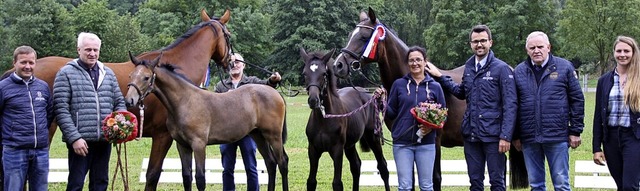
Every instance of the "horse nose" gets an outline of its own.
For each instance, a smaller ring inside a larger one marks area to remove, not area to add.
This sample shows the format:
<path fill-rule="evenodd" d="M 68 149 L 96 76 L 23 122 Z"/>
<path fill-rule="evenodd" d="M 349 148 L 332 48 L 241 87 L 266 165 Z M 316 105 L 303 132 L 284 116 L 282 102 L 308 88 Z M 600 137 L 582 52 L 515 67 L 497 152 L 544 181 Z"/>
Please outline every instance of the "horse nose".
<path fill-rule="evenodd" d="M 334 67 L 335 75 L 342 78 L 346 77 L 345 65 L 344 63 L 340 61 L 336 61 L 333 67 Z"/>
<path fill-rule="evenodd" d="M 317 108 L 318 106 L 318 98 L 314 96 L 310 96 L 308 99 L 308 106 L 312 109 Z"/>
<path fill-rule="evenodd" d="M 128 98 L 130 99 L 125 99 L 125 104 L 127 108 L 132 107 L 134 106 L 134 102 L 133 98 Z"/>

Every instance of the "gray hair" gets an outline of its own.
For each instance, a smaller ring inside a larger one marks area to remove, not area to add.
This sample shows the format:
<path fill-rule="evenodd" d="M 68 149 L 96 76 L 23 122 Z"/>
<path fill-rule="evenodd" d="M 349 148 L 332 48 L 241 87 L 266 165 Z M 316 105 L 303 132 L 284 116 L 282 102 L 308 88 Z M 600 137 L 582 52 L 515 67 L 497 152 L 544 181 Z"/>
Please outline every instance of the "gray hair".
<path fill-rule="evenodd" d="M 96 40 L 99 44 L 101 44 L 101 40 L 96 34 L 87 32 L 82 32 L 78 35 L 77 46 L 79 49 L 86 39 Z"/>
<path fill-rule="evenodd" d="M 550 42 L 548 36 L 543 32 L 539 31 L 535 31 L 531 33 L 530 33 L 527 38 L 526 40 L 525 47 L 526 47 L 530 39 L 536 37 L 542 37 L 544 41 L 547 45 L 550 45 Z"/>

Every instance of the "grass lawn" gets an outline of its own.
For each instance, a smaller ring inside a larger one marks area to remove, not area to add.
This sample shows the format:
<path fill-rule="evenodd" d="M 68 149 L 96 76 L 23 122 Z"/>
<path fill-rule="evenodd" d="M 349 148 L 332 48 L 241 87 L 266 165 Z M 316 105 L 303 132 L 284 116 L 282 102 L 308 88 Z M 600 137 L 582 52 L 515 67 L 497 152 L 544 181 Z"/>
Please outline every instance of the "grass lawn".
<path fill-rule="evenodd" d="M 287 105 L 288 140 L 285 146 L 290 159 L 289 166 L 289 189 L 295 191 L 302 190 L 306 190 L 306 180 L 309 172 L 307 153 L 306 154 L 307 142 L 304 131 L 310 110 L 306 104 L 307 96 L 302 94 L 296 97 L 286 97 Z M 139 141 L 135 141 L 127 143 L 128 149 L 130 187 L 131 190 L 144 190 L 144 183 L 139 183 L 139 177 L 141 170 L 142 159 L 148 157 L 151 145 L 151 138 L 145 138 Z M 585 115 L 585 129 L 582 135 L 583 143 L 579 148 L 570 151 L 571 169 L 570 171 L 572 176 L 574 171 L 573 166 L 575 160 L 590 160 L 592 157 L 591 150 L 592 124 L 594 103 L 594 92 L 585 93 L 586 98 Z M 318 190 L 331 190 L 331 183 L 333 175 L 331 159 L 325 154 L 321 159 L 318 177 Z M 50 158 L 66 158 L 67 149 L 61 141 L 60 132 L 58 131 L 51 146 Z M 456 148 L 447 148 L 443 149 L 443 159 L 464 159 L 461 146 Z M 343 181 L 345 190 L 352 190 L 351 183 L 352 179 L 348 169 L 348 163 L 345 157 L 345 162 L 343 170 Z M 174 184 L 160 183 L 157 190 L 182 190 L 182 184 Z M 208 158 L 220 158 L 218 146 L 212 145 L 207 148 L 207 154 Z M 48 190 L 64 190 L 67 183 L 51 183 Z M 110 176 L 112 176 L 115 168 L 116 155 L 114 150 L 111 157 Z M 385 155 L 388 160 L 393 159 L 391 150 L 391 146 L 387 144 L 384 147 Z M 374 160 L 373 153 L 362 153 L 361 151 L 360 156 L 363 160 Z M 171 148 L 167 157 L 178 158 L 177 150 L 175 145 Z M 207 184 L 207 190 L 221 190 L 221 184 Z M 443 190 L 468 190 L 468 187 L 444 187 Z M 382 190 L 382 187 L 360 187 L 360 190 Z M 239 184 L 236 190 L 246 190 L 245 185 Z M 116 183 L 116 190 L 122 190 L 121 183 Z M 281 185 L 278 179 L 277 190 L 281 190 Z M 548 188 L 553 189 L 548 178 Z M 388 130 L 384 137 L 390 138 Z M 262 185 L 261 189 L 266 191 L 266 185 Z M 592 189 L 574 189 L 577 190 L 594 190 Z M 194 183 L 191 188 L 196 189 Z M 85 190 L 88 190 L 85 185 Z"/>

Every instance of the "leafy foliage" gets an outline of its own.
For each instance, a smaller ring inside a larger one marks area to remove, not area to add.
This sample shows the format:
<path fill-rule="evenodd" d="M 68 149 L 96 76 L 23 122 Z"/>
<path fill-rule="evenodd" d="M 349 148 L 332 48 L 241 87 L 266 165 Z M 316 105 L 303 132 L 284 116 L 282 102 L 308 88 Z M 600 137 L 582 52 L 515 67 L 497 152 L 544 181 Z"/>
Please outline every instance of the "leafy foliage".
<path fill-rule="evenodd" d="M 640 1 L 636 0 L 574 0 L 567 2 L 566 7 L 562 13 L 562 18 L 559 22 L 559 29 L 558 34 L 561 38 L 562 43 L 561 52 L 571 58 L 578 58 L 588 63 L 588 67 L 582 70 L 586 72 L 597 72 L 602 73 L 615 65 L 612 61 L 613 46 L 613 42 L 618 35 L 624 35 L 636 38 L 640 35 L 640 11 Z"/>

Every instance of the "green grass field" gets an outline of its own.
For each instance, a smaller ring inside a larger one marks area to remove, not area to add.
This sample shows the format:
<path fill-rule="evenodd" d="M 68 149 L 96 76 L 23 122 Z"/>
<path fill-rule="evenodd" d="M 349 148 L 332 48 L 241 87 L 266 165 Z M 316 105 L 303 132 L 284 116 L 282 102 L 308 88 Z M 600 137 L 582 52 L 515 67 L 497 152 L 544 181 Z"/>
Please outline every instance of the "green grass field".
<path fill-rule="evenodd" d="M 290 159 L 289 166 L 289 189 L 295 191 L 302 190 L 306 190 L 306 180 L 309 172 L 307 153 L 306 154 L 307 142 L 304 131 L 310 110 L 306 103 L 307 98 L 304 94 L 299 96 L 286 98 L 288 113 L 287 119 L 288 129 L 288 140 L 285 146 Z M 130 188 L 132 190 L 144 190 L 144 183 L 139 183 L 139 175 L 141 171 L 142 158 L 148 157 L 151 145 L 151 138 L 144 138 L 144 139 L 127 143 L 128 149 Z M 578 148 L 570 151 L 571 168 L 570 171 L 573 178 L 573 161 L 578 160 L 590 160 L 592 157 L 591 150 L 592 124 L 594 103 L 594 92 L 586 93 L 585 129 L 582 135 L 582 145 Z M 331 190 L 331 183 L 333 175 L 332 170 L 331 159 L 326 154 L 321 158 L 320 169 L 318 176 L 318 190 Z M 58 131 L 51 146 L 50 158 L 66 158 L 67 150 L 60 138 L 60 132 Z M 443 159 L 464 159 L 463 152 L 461 147 L 443 149 Z M 352 179 L 348 169 L 348 163 L 346 158 L 343 170 L 343 180 L 345 190 L 352 190 L 351 183 Z M 182 190 L 182 184 L 174 184 L 160 183 L 157 190 Z M 208 146 L 207 153 L 208 158 L 219 158 L 219 150 L 217 145 Z M 64 183 L 51 183 L 48 190 L 65 190 L 66 184 Z M 116 155 L 114 150 L 112 153 L 110 171 L 109 173 L 112 177 L 115 167 Z M 385 155 L 388 160 L 393 159 L 391 150 L 391 146 L 387 144 L 384 147 Z M 374 160 L 374 156 L 371 152 L 365 153 L 360 152 L 360 157 L 364 160 Z M 178 158 L 177 150 L 175 145 L 171 148 L 167 157 Z M 221 190 L 221 184 L 207 184 L 207 190 Z M 468 187 L 444 187 L 443 190 L 468 190 Z M 360 187 L 361 190 L 383 190 L 383 187 Z M 117 180 L 115 190 L 123 190 L 119 179 Z M 247 190 L 244 185 L 237 185 L 237 190 Z M 281 190 L 281 185 L 278 179 L 277 190 Z M 390 139 L 389 132 L 385 132 L 385 137 Z M 548 178 L 548 188 L 553 189 Z M 266 190 L 266 185 L 262 185 L 261 189 Z M 592 189 L 574 189 L 577 190 L 594 190 Z M 195 190 L 195 183 L 191 186 Z"/>

